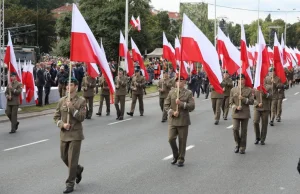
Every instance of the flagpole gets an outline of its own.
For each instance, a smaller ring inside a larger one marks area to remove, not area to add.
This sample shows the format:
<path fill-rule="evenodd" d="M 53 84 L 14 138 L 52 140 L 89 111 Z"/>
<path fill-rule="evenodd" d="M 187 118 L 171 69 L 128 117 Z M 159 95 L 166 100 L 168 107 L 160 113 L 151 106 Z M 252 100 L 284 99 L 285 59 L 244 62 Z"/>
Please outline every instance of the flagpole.
<path fill-rule="evenodd" d="M 125 42 L 128 48 L 128 31 L 129 33 L 128 26 L 129 21 L 128 23 L 129 8 L 129 0 L 126 0 L 125 15 Z M 126 56 L 126 53 L 125 54 Z"/>
<path fill-rule="evenodd" d="M 8 70 L 8 74 L 7 78 L 8 76 L 7 88 L 9 86 L 10 88 L 11 84 L 11 78 L 10 80 L 11 76 L 10 78 L 11 72 L 11 65 L 9 61 Z M 9 88 L 8 92 L 9 90 L 9 96 L 11 99 L 11 89 Z"/>
<path fill-rule="evenodd" d="M 241 60 L 241 66 L 239 76 L 239 82 L 240 80 L 239 87 L 239 95 L 241 96 L 242 91 L 241 93 L 242 88 L 241 83 L 241 75 L 243 62 Z M 241 106 L 241 99 L 239 99 L 239 106 Z"/>
<path fill-rule="evenodd" d="M 69 68 L 69 76 L 68 80 L 69 78 L 68 87 L 68 99 L 67 99 L 69 103 L 71 98 L 70 97 L 71 92 L 70 91 L 71 77 L 72 70 L 71 67 L 72 69 L 71 63 L 70 61 Z M 67 124 L 69 124 L 70 118 L 70 110 L 68 106 Z"/>

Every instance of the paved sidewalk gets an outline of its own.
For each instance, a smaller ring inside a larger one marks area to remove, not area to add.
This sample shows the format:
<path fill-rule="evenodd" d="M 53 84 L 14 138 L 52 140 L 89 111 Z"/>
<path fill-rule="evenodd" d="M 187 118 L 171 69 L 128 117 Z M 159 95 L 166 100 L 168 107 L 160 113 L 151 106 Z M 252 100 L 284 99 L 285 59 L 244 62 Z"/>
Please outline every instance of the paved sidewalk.
<path fill-rule="evenodd" d="M 34 117 L 47 115 L 52 114 L 55 112 L 55 109 L 50 109 L 39 112 L 25 113 L 18 113 L 18 120 L 21 120 Z M 153 93 L 152 93 L 145 95 L 144 94 L 144 99 L 149 98 L 156 97 L 160 94 L 157 92 Z M 8 122 L 9 120 L 6 115 L 2 115 L 4 116 L 0 116 L 0 123 Z M 95 103 L 94 101 L 94 107 L 98 107 L 99 105 L 99 103 L 97 102 Z M 126 97 L 126 101 L 131 101 L 131 99 L 130 97 Z M 105 107 L 105 102 L 104 105 Z"/>

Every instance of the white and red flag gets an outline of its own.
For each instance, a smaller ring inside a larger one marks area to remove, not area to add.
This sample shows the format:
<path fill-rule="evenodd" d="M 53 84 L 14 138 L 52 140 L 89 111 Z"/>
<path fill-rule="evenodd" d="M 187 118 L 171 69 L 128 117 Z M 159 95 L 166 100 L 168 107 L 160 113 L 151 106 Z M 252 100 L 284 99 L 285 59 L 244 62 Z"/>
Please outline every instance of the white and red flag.
<path fill-rule="evenodd" d="M 164 31 L 163 34 L 163 58 L 166 59 L 171 62 L 174 70 L 178 69 L 177 68 L 175 55 L 175 51 L 171 44 L 168 41 L 166 37 Z"/>
<path fill-rule="evenodd" d="M 275 68 L 274 72 L 280 79 L 282 84 L 286 82 L 286 77 L 285 72 L 283 66 L 283 58 L 281 46 L 278 40 L 276 33 L 275 32 L 274 39 L 274 68 Z"/>
<path fill-rule="evenodd" d="M 101 49 L 95 37 L 84 19 L 82 15 L 75 4 L 73 4 L 72 19 L 71 41 L 70 58 L 71 61 L 77 61 L 89 63 L 94 63 L 98 65 L 108 84 L 111 92 L 114 93 L 115 89 L 114 81 L 112 75 L 111 70 L 108 64 L 103 48 Z"/>
<path fill-rule="evenodd" d="M 22 77 L 25 87 L 26 98 L 26 102 L 29 103 L 34 99 L 36 104 L 38 104 L 38 100 L 37 89 L 35 85 L 33 71 L 33 65 L 30 63 L 32 62 L 26 63 L 26 61 L 25 61 L 23 69 L 23 77 Z"/>
<path fill-rule="evenodd" d="M 238 71 L 239 68 L 240 70 L 240 53 L 238 50 L 232 43 L 229 39 L 220 28 L 218 28 L 217 47 L 218 53 L 222 59 L 223 69 L 226 69 L 230 75 L 232 75 Z M 221 56 L 222 54 L 222 58 Z"/>
<path fill-rule="evenodd" d="M 271 63 L 273 63 L 274 57 L 274 51 L 269 47 L 268 46 L 268 51 L 270 62 Z"/>
<path fill-rule="evenodd" d="M 137 25 L 137 29 L 140 33 L 141 29 L 141 23 L 140 16 L 138 16 L 136 21 Z"/>
<path fill-rule="evenodd" d="M 184 14 L 183 16 L 182 33 L 182 41 L 181 48 L 185 55 L 182 55 L 182 61 L 188 61 L 199 62 L 203 64 L 204 69 L 210 81 L 210 83 L 218 93 L 223 93 L 223 89 L 220 84 L 222 81 L 222 75 L 218 59 L 218 55 L 215 48 L 209 40 L 193 22 Z"/>
<path fill-rule="evenodd" d="M 294 48 L 294 51 L 298 61 L 298 66 L 300 66 L 300 51 L 296 48 Z"/>
<path fill-rule="evenodd" d="M 120 32 L 120 36 L 119 51 L 119 55 L 120 57 L 124 57 L 125 59 L 125 70 L 127 71 L 127 75 L 131 77 L 134 73 L 134 65 L 133 61 L 131 57 L 127 46 L 123 35 L 121 31 Z"/>
<path fill-rule="evenodd" d="M 137 28 L 138 26 L 137 20 L 133 17 L 135 16 L 132 16 L 130 22 L 130 23 L 133 28 Z"/>
<path fill-rule="evenodd" d="M 264 80 L 265 78 L 268 74 L 268 70 L 270 66 L 270 62 L 267 48 L 263 34 L 261 30 L 261 27 L 259 27 L 259 42 L 257 48 L 258 46 L 258 53 L 256 69 L 255 80 L 254 84 L 254 88 L 258 90 L 263 91 L 266 93 L 266 90 L 264 86 Z"/>
<path fill-rule="evenodd" d="M 97 78 L 98 77 L 100 73 L 98 67 L 96 63 L 86 63 L 87 68 L 87 72 L 89 76 L 93 78 Z"/>
<path fill-rule="evenodd" d="M 242 72 L 244 74 L 245 78 L 245 86 L 252 88 L 253 86 L 253 81 L 251 73 L 249 61 L 248 56 L 248 52 L 247 48 L 246 37 L 244 27 L 242 23 L 241 28 L 241 35 L 240 48 L 241 46 L 240 56 Z"/>
<path fill-rule="evenodd" d="M 140 66 L 140 68 L 142 72 L 143 76 L 145 76 L 146 80 L 149 80 L 149 76 L 146 68 L 144 64 L 144 60 L 137 46 L 131 37 L 131 41 L 132 53 L 133 59 L 134 61 L 138 61 Z"/>
<path fill-rule="evenodd" d="M 188 77 L 188 65 L 187 63 L 182 61 L 181 56 L 182 55 L 183 55 L 185 54 L 181 52 L 181 47 L 180 42 L 177 36 L 175 39 L 175 56 L 177 63 L 180 67 L 180 76 L 184 78 L 185 79 L 189 78 Z M 176 72 L 177 70 L 177 65 L 176 67 Z"/>

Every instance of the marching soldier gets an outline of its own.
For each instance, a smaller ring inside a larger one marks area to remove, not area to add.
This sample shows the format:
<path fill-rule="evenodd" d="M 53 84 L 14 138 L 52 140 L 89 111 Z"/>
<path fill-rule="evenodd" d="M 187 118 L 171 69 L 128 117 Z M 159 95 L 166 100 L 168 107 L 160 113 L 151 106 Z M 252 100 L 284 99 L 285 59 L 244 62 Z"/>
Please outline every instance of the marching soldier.
<path fill-rule="evenodd" d="M 130 112 L 127 112 L 127 115 L 133 116 L 137 99 L 138 99 L 139 103 L 139 106 L 140 116 L 143 116 L 144 112 L 143 97 L 144 92 L 143 88 L 144 88 L 146 82 L 144 76 L 141 75 L 140 70 L 138 67 L 135 71 L 135 75 L 132 79 L 131 85 L 132 93 L 132 101 L 131 108 Z"/>
<path fill-rule="evenodd" d="M 166 122 L 167 120 L 167 113 L 164 109 L 164 102 L 170 91 L 173 85 L 173 83 L 171 79 L 169 79 L 169 76 L 167 71 L 164 71 L 163 78 L 164 79 L 160 79 L 159 83 L 158 81 L 159 100 L 160 106 L 163 113 L 162 116 L 162 121 L 160 122 Z"/>
<path fill-rule="evenodd" d="M 230 92 L 233 87 L 233 82 L 229 75 L 227 70 L 225 70 L 224 73 L 224 78 L 222 82 L 224 94 L 223 102 L 222 103 L 223 119 L 226 120 L 227 120 L 227 118 L 229 110 L 229 102 Z"/>
<path fill-rule="evenodd" d="M 275 68 L 271 67 L 269 69 L 269 75 L 265 78 L 264 83 L 265 86 L 269 85 L 272 89 L 272 94 L 271 111 L 271 118 L 270 125 L 273 126 L 274 126 L 274 120 L 276 116 L 277 112 L 278 98 L 278 89 L 282 89 L 283 88 L 283 84 L 281 84 L 280 78 L 275 75 L 274 73 L 274 69 Z"/>
<path fill-rule="evenodd" d="M 222 103 L 224 98 L 224 94 L 219 94 L 221 93 L 216 92 L 212 85 L 211 86 L 211 98 L 212 106 L 215 117 L 215 123 L 213 124 L 218 125 L 219 123 L 221 112 Z M 223 81 L 221 84 L 222 88 L 223 86 L 224 88 L 223 83 Z"/>
<path fill-rule="evenodd" d="M 11 80 L 11 83 L 7 82 L 9 83 L 6 89 L 5 94 L 5 95 L 7 99 L 7 104 L 5 112 L 11 123 L 11 129 L 10 134 L 15 133 L 18 128 L 19 124 L 18 120 L 17 119 L 18 110 L 20 103 L 20 96 L 22 92 L 22 84 L 19 82 L 18 82 L 16 77 L 18 73 L 12 72 L 10 76 Z"/>
<path fill-rule="evenodd" d="M 242 73 L 237 77 L 239 85 L 238 86 L 233 88 L 230 93 L 230 99 L 229 103 L 232 109 L 233 127 L 233 131 L 234 139 L 236 143 L 236 146 L 234 152 L 236 153 L 240 152 L 240 154 L 245 154 L 247 138 L 247 130 L 249 118 L 251 117 L 250 113 L 250 109 L 249 105 L 253 105 L 254 101 L 254 99 L 251 88 L 245 86 L 245 77 Z M 241 132 L 239 132 L 240 128 L 241 125 Z M 240 85 L 241 87 L 241 94 L 240 91 Z"/>
<path fill-rule="evenodd" d="M 96 86 L 96 79 L 91 77 L 86 73 L 86 75 L 83 79 L 82 84 L 83 92 L 83 96 L 85 99 L 87 103 L 87 104 L 86 119 L 91 119 L 93 111 L 93 105 L 94 95 L 94 90 Z"/>
<path fill-rule="evenodd" d="M 125 108 L 126 89 L 127 83 L 127 78 L 128 77 L 124 76 L 124 72 L 122 68 L 119 68 L 119 74 L 115 79 L 116 87 L 115 98 L 115 102 L 114 102 L 117 114 L 117 120 L 123 120 Z M 119 104 L 120 102 L 120 106 L 119 108 Z M 121 110 L 120 108 L 121 106 Z"/>
<path fill-rule="evenodd" d="M 173 159 L 171 164 L 176 164 L 178 160 L 178 167 L 182 167 L 184 165 L 185 157 L 186 145 L 188 133 L 188 128 L 191 123 L 189 113 L 195 109 L 195 103 L 192 94 L 190 90 L 183 88 L 186 84 L 185 78 L 181 77 L 176 79 L 178 87 L 171 90 L 165 100 L 164 104 L 164 108 L 167 112 L 169 117 L 169 141 L 173 154 Z M 179 149 L 178 149 L 176 141 L 178 135 L 179 142 Z M 179 99 L 177 95 L 178 91 L 179 86 Z"/>
<path fill-rule="evenodd" d="M 280 86 L 278 89 L 278 96 L 277 111 L 276 118 L 277 122 L 281 122 L 282 106 L 283 99 L 285 99 L 285 84 L 283 84 L 281 88 Z"/>
<path fill-rule="evenodd" d="M 262 91 L 260 91 L 256 90 L 254 94 L 254 116 L 253 120 L 254 126 L 254 130 L 256 137 L 255 144 L 261 143 L 261 145 L 265 145 L 265 142 L 267 133 L 268 123 L 268 119 L 270 114 L 270 110 L 272 98 L 272 89 L 270 86 L 266 86 L 267 94 Z M 261 130 L 260 127 L 260 120 L 261 122 Z"/>
<path fill-rule="evenodd" d="M 83 167 L 79 165 L 79 159 L 81 144 L 82 140 L 84 139 L 82 122 L 83 122 L 86 116 L 86 103 L 84 98 L 77 95 L 78 81 L 73 77 L 69 86 L 67 86 L 67 90 L 70 90 L 70 101 L 68 101 L 68 97 L 66 96 L 60 99 L 57 106 L 56 111 L 54 115 L 54 120 L 57 126 L 61 129 L 60 134 L 60 146 L 61 158 L 66 165 L 69 169 L 69 175 L 66 181 L 66 188 L 62 193 L 69 193 L 73 192 L 75 183 L 79 184 L 82 178 Z"/>
<path fill-rule="evenodd" d="M 98 114 L 97 112 L 96 115 L 101 116 L 102 114 L 102 109 L 104 100 L 105 98 L 106 106 L 106 116 L 109 116 L 110 114 L 110 92 L 108 84 L 106 80 L 105 79 L 104 75 L 102 73 L 102 76 L 100 78 L 99 83 L 100 81 L 99 85 L 101 88 L 100 101 L 100 105 L 98 110 Z"/>

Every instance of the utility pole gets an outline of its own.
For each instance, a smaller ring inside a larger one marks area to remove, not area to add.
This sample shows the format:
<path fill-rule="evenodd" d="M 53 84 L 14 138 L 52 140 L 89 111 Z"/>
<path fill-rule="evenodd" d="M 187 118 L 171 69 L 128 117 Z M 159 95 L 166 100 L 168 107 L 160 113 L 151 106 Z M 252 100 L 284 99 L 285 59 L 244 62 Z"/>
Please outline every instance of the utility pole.
<path fill-rule="evenodd" d="M 0 18 L 0 71 L 0 84 L 2 79 L 3 86 L 3 88 L 1 83 L 0 85 L 0 91 L 4 91 L 5 76 L 4 65 L 4 56 L 5 42 L 4 25 L 4 1 L 6 0 L 0 0 Z"/>

